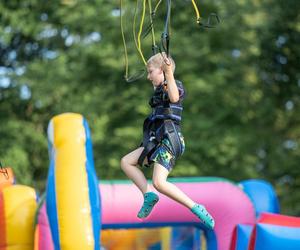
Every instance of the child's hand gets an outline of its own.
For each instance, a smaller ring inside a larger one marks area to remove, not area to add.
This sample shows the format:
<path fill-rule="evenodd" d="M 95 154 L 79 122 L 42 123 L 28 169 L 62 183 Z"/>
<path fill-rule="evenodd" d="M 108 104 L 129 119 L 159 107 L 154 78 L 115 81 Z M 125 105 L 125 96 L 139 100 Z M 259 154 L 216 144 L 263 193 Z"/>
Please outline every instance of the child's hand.
<path fill-rule="evenodd" d="M 163 62 L 162 69 L 164 72 L 168 74 L 168 73 L 172 73 L 172 64 L 171 60 L 168 60 L 170 59 L 164 56 L 163 58 Z"/>

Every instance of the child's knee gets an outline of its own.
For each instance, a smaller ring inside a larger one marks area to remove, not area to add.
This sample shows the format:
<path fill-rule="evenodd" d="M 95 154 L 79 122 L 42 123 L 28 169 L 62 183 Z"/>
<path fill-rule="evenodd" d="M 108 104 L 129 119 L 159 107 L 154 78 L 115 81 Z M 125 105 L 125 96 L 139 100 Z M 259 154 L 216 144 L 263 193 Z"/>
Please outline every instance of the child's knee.
<path fill-rule="evenodd" d="M 122 156 L 120 163 L 121 169 L 123 169 L 123 171 L 126 167 L 128 163 L 127 157 L 125 155 L 123 158 Z"/>
<path fill-rule="evenodd" d="M 161 192 L 162 191 L 163 191 L 166 181 L 160 178 L 155 178 L 155 176 L 152 180 L 154 188 L 157 190 Z"/>

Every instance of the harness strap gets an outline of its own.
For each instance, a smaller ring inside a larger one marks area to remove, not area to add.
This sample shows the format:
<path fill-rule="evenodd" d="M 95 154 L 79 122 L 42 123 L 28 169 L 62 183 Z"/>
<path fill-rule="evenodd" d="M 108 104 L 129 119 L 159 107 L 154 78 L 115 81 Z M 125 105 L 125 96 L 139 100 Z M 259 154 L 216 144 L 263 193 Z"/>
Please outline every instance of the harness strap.
<path fill-rule="evenodd" d="M 177 120 L 181 120 L 182 108 L 178 107 L 156 107 L 153 111 L 152 115 L 159 118 L 161 116 L 163 118 L 173 118 L 173 117 Z"/>
<path fill-rule="evenodd" d="M 155 132 L 155 121 L 152 121 L 149 117 L 144 121 L 143 128 L 143 142 L 141 146 L 145 147 L 144 148 L 138 160 L 138 164 L 139 166 L 143 166 L 145 164 L 143 164 L 146 157 L 152 153 L 161 140 L 163 136 L 163 132 L 162 129 L 158 128 Z"/>
<path fill-rule="evenodd" d="M 146 118 L 143 125 L 143 139 L 142 146 L 145 147 L 146 147 L 146 146 L 150 139 L 152 135 L 152 132 L 154 136 L 154 132 L 152 128 L 151 129 L 152 124 L 151 119 L 150 120 L 148 116 L 147 120 Z"/>
<path fill-rule="evenodd" d="M 154 139 L 155 140 L 147 141 L 149 142 L 145 145 L 144 149 L 141 154 L 138 160 L 138 165 L 140 166 L 144 166 L 148 167 L 150 165 L 144 164 L 144 162 L 145 158 L 153 152 L 158 144 L 158 142 Z"/>
<path fill-rule="evenodd" d="M 176 128 L 173 121 L 171 119 L 167 119 L 162 126 L 163 129 L 159 128 L 156 132 L 155 130 L 155 136 L 151 136 L 150 138 L 149 133 L 150 135 L 152 131 L 151 130 L 145 131 L 144 129 L 144 138 L 142 146 L 143 145 L 144 149 L 141 154 L 138 160 L 138 165 L 140 166 L 144 166 L 143 162 L 144 163 L 145 158 L 151 155 L 159 144 L 165 135 L 167 137 L 170 142 L 172 149 L 171 149 L 177 159 L 180 155 L 181 155 L 182 151 L 181 141 L 180 140 L 177 129 Z"/>
<path fill-rule="evenodd" d="M 173 148 L 173 153 L 174 153 L 176 158 L 180 156 L 182 152 L 182 148 L 179 136 L 174 124 L 175 123 L 171 120 L 166 120 L 164 123 L 164 127 L 165 133 L 171 144 L 172 150 Z"/>

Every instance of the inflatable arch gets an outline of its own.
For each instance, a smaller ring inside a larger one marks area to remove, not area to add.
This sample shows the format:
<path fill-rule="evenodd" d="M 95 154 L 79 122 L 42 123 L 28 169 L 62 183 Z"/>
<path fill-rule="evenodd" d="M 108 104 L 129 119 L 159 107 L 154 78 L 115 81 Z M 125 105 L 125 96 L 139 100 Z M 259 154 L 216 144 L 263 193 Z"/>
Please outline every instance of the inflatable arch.
<path fill-rule="evenodd" d="M 56 250 L 64 249 L 77 250 L 88 249 L 100 250 L 99 242 L 101 225 L 100 218 L 100 198 L 98 186 L 98 182 L 95 172 L 92 153 L 92 146 L 90 132 L 86 121 L 81 115 L 77 114 L 67 113 L 53 118 L 50 122 L 48 128 L 49 153 L 50 157 L 50 165 L 48 177 L 46 196 L 46 207 L 53 241 Z"/>

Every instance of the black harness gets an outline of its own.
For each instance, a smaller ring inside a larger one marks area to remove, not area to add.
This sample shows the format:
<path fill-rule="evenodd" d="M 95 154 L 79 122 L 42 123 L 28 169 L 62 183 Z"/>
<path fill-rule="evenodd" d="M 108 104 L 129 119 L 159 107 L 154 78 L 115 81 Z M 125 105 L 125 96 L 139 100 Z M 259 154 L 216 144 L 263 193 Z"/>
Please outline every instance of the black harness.
<path fill-rule="evenodd" d="M 144 164 L 144 161 L 147 156 L 147 161 L 149 164 L 149 158 L 155 150 L 161 143 L 164 138 L 168 139 L 171 145 L 172 154 L 177 158 L 182 154 L 182 145 L 179 137 L 178 132 L 180 132 L 180 125 L 182 110 L 182 104 L 180 99 L 178 103 L 170 103 L 169 98 L 167 93 L 164 89 L 164 85 L 160 85 L 155 91 L 149 102 L 149 103 L 152 108 L 152 112 L 145 120 L 143 126 L 143 140 L 142 145 L 144 148 L 138 160 L 138 164 L 141 166 L 149 166 L 148 164 Z M 180 81 L 176 81 L 177 86 L 183 87 Z"/>

